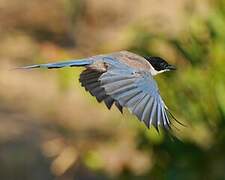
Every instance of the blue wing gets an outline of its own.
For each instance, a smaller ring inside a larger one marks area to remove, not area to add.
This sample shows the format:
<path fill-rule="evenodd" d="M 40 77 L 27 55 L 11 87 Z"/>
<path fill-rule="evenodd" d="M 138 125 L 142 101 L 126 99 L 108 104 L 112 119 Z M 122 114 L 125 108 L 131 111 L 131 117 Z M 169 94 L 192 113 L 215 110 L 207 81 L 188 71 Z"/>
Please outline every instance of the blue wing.
<path fill-rule="evenodd" d="M 119 103 L 123 107 L 127 107 L 133 114 L 137 116 L 139 120 L 143 121 L 148 128 L 152 125 L 158 130 L 159 125 L 160 126 L 168 130 L 170 129 L 170 121 L 167 112 L 167 108 L 164 103 L 159 93 L 157 85 L 155 81 L 149 72 L 143 71 L 136 69 L 127 67 L 125 68 L 122 64 L 119 66 L 112 64 L 108 66 L 107 72 L 103 73 L 99 78 L 100 86 L 104 88 L 106 94 Z"/>

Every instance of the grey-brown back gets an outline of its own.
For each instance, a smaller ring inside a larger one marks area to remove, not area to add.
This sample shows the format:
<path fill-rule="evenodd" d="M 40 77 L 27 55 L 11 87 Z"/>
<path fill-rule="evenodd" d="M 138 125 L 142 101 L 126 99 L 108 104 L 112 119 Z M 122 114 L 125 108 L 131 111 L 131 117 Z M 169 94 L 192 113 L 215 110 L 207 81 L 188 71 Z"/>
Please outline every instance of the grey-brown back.
<path fill-rule="evenodd" d="M 119 61 L 133 68 L 135 68 L 144 70 L 149 71 L 151 67 L 150 63 L 143 57 L 139 55 L 126 51 L 118 51 L 120 52 L 111 53 L 113 54 L 108 54 L 108 56 L 110 56 Z"/>

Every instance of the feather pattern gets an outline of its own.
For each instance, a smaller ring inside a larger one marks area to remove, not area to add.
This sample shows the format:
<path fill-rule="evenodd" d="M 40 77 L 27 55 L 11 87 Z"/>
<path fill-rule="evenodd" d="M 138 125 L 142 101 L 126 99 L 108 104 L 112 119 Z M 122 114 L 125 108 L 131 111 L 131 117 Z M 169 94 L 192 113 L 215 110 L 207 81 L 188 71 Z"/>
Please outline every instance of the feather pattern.
<path fill-rule="evenodd" d="M 115 105 L 119 110 L 122 114 L 123 110 L 123 108 L 119 103 L 119 102 L 114 100 L 113 98 L 106 94 L 105 89 L 102 87 L 100 82 L 99 79 L 102 74 L 103 73 L 99 73 L 98 71 L 87 69 L 88 70 L 84 70 L 80 75 L 79 81 L 80 80 L 82 86 L 85 87 L 86 90 L 90 92 L 91 95 L 96 97 L 97 101 L 100 102 L 104 101 L 104 102 L 108 109 L 111 109 L 112 106 L 115 102 Z"/>

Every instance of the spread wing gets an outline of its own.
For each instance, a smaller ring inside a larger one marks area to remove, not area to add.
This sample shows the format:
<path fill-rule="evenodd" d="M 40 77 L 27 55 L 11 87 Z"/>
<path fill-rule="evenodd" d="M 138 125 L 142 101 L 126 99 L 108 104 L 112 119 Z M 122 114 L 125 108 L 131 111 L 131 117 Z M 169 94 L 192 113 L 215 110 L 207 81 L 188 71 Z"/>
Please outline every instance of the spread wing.
<path fill-rule="evenodd" d="M 106 63 L 107 69 L 105 72 L 100 72 L 96 69 L 88 69 L 83 72 L 80 77 L 81 84 L 94 96 L 96 97 L 99 102 L 104 101 L 107 107 L 110 108 L 114 102 L 121 112 L 123 107 L 128 108 L 133 114 L 137 116 L 140 121 L 144 122 L 147 127 L 150 127 L 152 124 L 158 131 L 158 127 L 161 127 L 169 131 L 171 122 L 168 117 L 168 113 L 167 108 L 164 103 L 159 93 L 157 85 L 155 81 L 149 72 L 134 68 L 124 64 L 117 61 L 111 57 L 106 57 L 103 62 Z"/>
<path fill-rule="evenodd" d="M 126 107 L 142 121 L 149 127 L 153 125 L 157 130 L 159 126 L 161 126 L 166 129 L 170 129 L 170 123 L 166 109 L 166 107 L 159 93 L 157 85 L 155 81 L 152 77 L 149 72 L 134 70 L 136 69 L 132 69 L 126 70 L 125 68 L 122 72 L 117 68 L 115 69 L 112 65 L 105 74 L 100 77 L 101 86 L 105 89 L 106 93 L 114 99 L 117 100 L 122 107 Z"/>

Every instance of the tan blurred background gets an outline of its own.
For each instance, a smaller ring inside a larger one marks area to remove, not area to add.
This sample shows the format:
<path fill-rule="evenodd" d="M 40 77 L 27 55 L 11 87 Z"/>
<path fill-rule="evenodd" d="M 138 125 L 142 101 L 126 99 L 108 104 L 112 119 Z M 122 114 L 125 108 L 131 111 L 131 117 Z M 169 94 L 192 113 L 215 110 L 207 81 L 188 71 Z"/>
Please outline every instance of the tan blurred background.
<path fill-rule="evenodd" d="M 0 0 L 0 174 L 0 179 L 5 180 L 46 180 L 56 179 L 60 180 L 91 179 L 169 179 L 173 180 L 188 179 L 225 179 L 225 63 L 225 0 L 127 0 L 16 0 L 10 1 Z M 125 49 L 143 55 L 149 55 L 161 56 L 177 66 L 178 70 L 174 73 L 167 73 L 157 78 L 162 95 L 176 117 L 188 127 L 177 126 L 176 133 L 180 140 L 173 140 L 163 134 L 159 134 L 153 129 L 148 130 L 145 126 L 127 112 L 122 115 L 113 107 L 110 112 L 80 87 L 78 80 L 82 68 L 73 69 L 18 71 L 10 69 L 14 67 L 37 63 L 44 63 L 62 60 L 79 58 L 99 54 L 107 53 Z"/>

